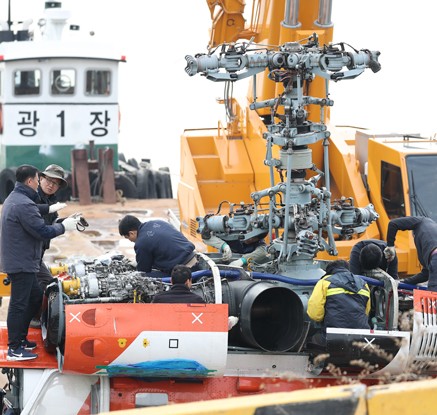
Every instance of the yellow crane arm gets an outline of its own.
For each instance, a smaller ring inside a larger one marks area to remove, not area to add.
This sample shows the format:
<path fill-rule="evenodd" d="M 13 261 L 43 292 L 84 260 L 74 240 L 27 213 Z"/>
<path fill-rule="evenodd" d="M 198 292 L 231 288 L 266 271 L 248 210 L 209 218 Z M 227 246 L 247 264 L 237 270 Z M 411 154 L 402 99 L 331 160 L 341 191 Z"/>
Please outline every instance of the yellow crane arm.
<path fill-rule="evenodd" d="M 206 0 L 210 10 L 212 23 L 210 40 L 209 43 L 209 48 L 215 47 L 223 43 L 235 42 L 239 39 L 250 39 L 257 34 L 252 29 L 252 23 L 249 29 L 244 26 L 246 21 L 244 17 L 245 1 L 243 0 Z M 254 3 L 254 10 L 257 9 L 256 5 L 261 0 L 256 0 Z"/>

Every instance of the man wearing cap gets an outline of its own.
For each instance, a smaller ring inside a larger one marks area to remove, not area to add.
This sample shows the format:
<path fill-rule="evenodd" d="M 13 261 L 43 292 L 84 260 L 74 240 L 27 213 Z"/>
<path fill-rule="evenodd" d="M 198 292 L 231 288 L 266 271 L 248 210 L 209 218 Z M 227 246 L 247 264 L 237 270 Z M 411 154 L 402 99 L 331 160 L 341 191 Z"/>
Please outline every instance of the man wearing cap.
<path fill-rule="evenodd" d="M 56 191 L 69 185 L 65 179 L 65 172 L 63 168 L 55 164 L 50 164 L 44 171 L 39 173 L 39 185 L 37 190 L 39 198 L 36 202 L 42 217 L 47 225 L 51 225 L 55 223 L 61 223 L 64 218 L 59 219 L 58 211 L 66 207 L 66 203 L 58 203 L 56 196 Z M 43 260 L 44 254 L 50 247 L 50 239 L 43 240 L 43 246 L 40 269 L 36 276 L 43 292 L 50 283 L 54 281 L 54 278 Z M 30 328 L 41 328 L 40 317 L 40 312 L 38 312 L 35 317 L 30 321 Z"/>
<path fill-rule="evenodd" d="M 59 218 L 58 211 L 66 207 L 66 203 L 58 203 L 56 196 L 56 192 L 60 189 L 66 187 L 68 184 L 65 178 L 65 172 L 63 168 L 55 164 L 51 164 L 43 171 L 39 175 L 39 185 L 37 191 L 39 196 L 39 200 L 37 200 L 38 207 L 42 217 L 47 225 L 51 225 L 55 223 L 60 223 L 64 220 Z M 40 270 L 37 275 L 38 280 L 43 291 L 49 283 L 53 281 L 53 277 L 44 262 L 42 260 Z M 44 255 L 45 251 L 50 248 L 50 239 L 43 240 L 43 247 L 42 258 Z"/>

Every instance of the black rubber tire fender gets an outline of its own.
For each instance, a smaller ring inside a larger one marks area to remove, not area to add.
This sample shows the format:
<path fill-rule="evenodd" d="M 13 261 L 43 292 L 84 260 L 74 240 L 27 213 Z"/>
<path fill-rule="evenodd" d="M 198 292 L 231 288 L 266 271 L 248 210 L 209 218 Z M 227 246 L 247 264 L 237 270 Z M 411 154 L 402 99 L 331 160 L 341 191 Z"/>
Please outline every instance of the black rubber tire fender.
<path fill-rule="evenodd" d="M 60 307 L 59 292 L 51 292 L 48 302 L 46 321 L 46 329 L 47 331 L 46 338 L 43 339 L 44 343 L 44 347 L 48 352 L 53 353 L 55 352 L 57 346 L 61 346 L 59 340 L 61 336 L 62 339 L 62 333 L 60 336 L 61 323 L 60 325 L 61 312 Z"/>
<path fill-rule="evenodd" d="M 122 174 L 116 174 L 115 177 L 115 186 L 116 190 L 121 190 L 123 193 L 123 197 L 130 198 L 138 198 L 138 192 L 135 184 L 131 178 L 126 175 Z"/>
<path fill-rule="evenodd" d="M 155 185 L 156 193 L 156 198 L 160 199 L 161 198 L 165 198 L 165 194 L 164 190 L 163 185 L 162 173 L 159 171 L 154 171 L 153 173 Z"/>
<path fill-rule="evenodd" d="M 162 167 L 158 170 L 161 171 L 163 187 L 163 193 L 165 198 L 169 198 L 169 199 L 173 198 L 172 184 L 171 181 L 170 169 L 167 167 Z"/>
<path fill-rule="evenodd" d="M 137 183 L 138 197 L 141 199 L 145 199 L 154 198 L 156 194 L 154 181 L 154 177 L 152 171 L 145 169 L 139 169 L 137 173 Z"/>
<path fill-rule="evenodd" d="M 131 165 L 131 166 L 136 168 L 139 169 L 139 165 L 137 160 L 133 158 L 129 158 L 131 159 L 128 159 L 127 164 Z"/>

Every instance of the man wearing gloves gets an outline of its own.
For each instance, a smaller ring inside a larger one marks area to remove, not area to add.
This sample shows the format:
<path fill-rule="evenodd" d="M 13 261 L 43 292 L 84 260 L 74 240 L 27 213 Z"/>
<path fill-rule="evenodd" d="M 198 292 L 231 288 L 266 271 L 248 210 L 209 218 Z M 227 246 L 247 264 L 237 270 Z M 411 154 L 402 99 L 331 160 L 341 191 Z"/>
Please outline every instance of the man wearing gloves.
<path fill-rule="evenodd" d="M 358 275 L 367 275 L 366 272 L 375 270 L 375 269 L 379 268 L 388 273 L 393 279 L 398 279 L 398 261 L 396 256 L 391 262 L 387 260 L 384 255 L 384 251 L 387 246 L 385 241 L 374 239 L 366 239 L 368 240 L 363 240 L 355 244 L 351 251 L 349 263 L 351 272 Z"/>
<path fill-rule="evenodd" d="M 246 240 L 235 240 L 226 242 L 211 233 L 211 237 L 207 239 L 205 234 L 203 237 L 203 242 L 207 245 L 215 248 L 222 253 L 222 260 L 228 262 L 231 260 L 233 253 L 243 254 L 240 258 L 233 261 L 228 265 L 242 267 L 247 265 L 249 261 L 261 264 L 266 262 L 270 259 L 266 248 L 266 244 L 264 239 L 268 233 L 264 233 Z"/>
<path fill-rule="evenodd" d="M 403 283 L 415 285 L 424 282 L 428 281 L 428 291 L 437 291 L 437 223 L 429 217 L 418 217 L 408 216 L 393 219 L 389 222 L 387 234 L 387 247 L 384 251 L 384 255 L 389 262 L 394 259 L 396 255 L 395 245 L 396 235 L 399 230 L 402 231 L 409 230 L 413 231 L 413 235 L 419 261 L 422 266 L 422 270 L 417 274 L 411 277 L 402 280 Z"/>
<path fill-rule="evenodd" d="M 46 224 L 49 225 L 62 222 L 63 219 L 59 219 L 58 211 L 66 207 L 66 204 L 58 202 L 56 196 L 56 192 L 60 189 L 67 186 L 67 182 L 65 179 L 65 172 L 63 168 L 55 164 L 50 164 L 44 171 L 39 173 L 39 185 L 37 190 L 39 198 L 36 203 Z M 51 273 L 47 267 L 43 259 L 46 250 L 50 249 L 50 238 L 43 242 L 43 247 L 40 270 L 36 276 L 44 294 L 46 288 L 54 279 Z M 31 321 L 30 328 L 41 328 L 40 318 L 40 311 Z"/>
<path fill-rule="evenodd" d="M 11 282 L 11 293 L 7 319 L 8 337 L 8 360 L 28 360 L 35 359 L 38 355 L 31 352 L 37 344 L 26 340 L 30 321 L 40 308 L 42 299 L 42 292 L 36 276 L 40 268 L 44 240 L 56 237 L 68 230 L 75 229 L 80 217 L 73 216 L 66 219 L 61 223 L 50 225 L 45 223 L 35 202 L 38 198 L 38 171 L 35 166 L 23 165 L 16 169 L 16 183 L 14 189 L 4 202 L 1 217 L 1 257 L 4 270 Z"/>
<path fill-rule="evenodd" d="M 67 182 L 65 179 L 65 172 L 63 168 L 55 164 L 50 164 L 44 171 L 39 173 L 39 185 L 37 191 L 40 199 L 37 202 L 40 212 L 46 224 L 49 225 L 56 223 L 60 223 L 64 220 L 59 218 L 58 211 L 66 207 L 66 204 L 58 202 L 56 196 L 56 192 L 60 189 L 67 186 Z M 53 278 L 44 261 L 41 261 L 41 265 L 40 270 L 37 275 L 38 280 L 43 291 L 44 291 L 48 284 L 52 282 Z M 45 251 L 50 248 L 50 239 L 48 239 L 43 241 L 43 247 L 42 258 L 43 258 Z"/>

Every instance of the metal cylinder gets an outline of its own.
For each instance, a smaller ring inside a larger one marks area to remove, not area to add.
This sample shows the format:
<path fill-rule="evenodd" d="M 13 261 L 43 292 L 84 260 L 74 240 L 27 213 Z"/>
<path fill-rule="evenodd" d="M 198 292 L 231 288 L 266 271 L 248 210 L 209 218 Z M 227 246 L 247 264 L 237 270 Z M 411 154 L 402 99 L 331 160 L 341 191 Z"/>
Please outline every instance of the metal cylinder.
<path fill-rule="evenodd" d="M 319 3 L 319 7 L 318 18 L 316 24 L 323 27 L 328 27 L 332 26 L 331 16 L 332 8 L 332 0 L 320 0 Z"/>
<path fill-rule="evenodd" d="M 228 220 L 229 222 L 229 217 L 225 215 L 216 215 L 207 218 L 206 222 L 208 229 L 214 232 L 225 232 L 228 226 L 227 227 Z"/>
<path fill-rule="evenodd" d="M 286 0 L 286 1 L 283 25 L 287 27 L 292 27 L 292 28 L 301 26 L 298 20 L 300 1 L 301 0 Z"/>
<path fill-rule="evenodd" d="M 312 151 L 309 147 L 305 149 L 301 149 L 293 151 L 290 155 L 287 151 L 281 150 L 280 151 L 281 168 L 285 169 L 287 165 L 287 160 L 289 156 L 291 159 L 291 168 L 294 170 L 304 169 L 308 169 L 312 167 Z"/>
<path fill-rule="evenodd" d="M 257 282 L 245 280 L 247 281 L 230 281 L 224 290 L 223 299 L 229 306 L 229 315 L 239 316 L 239 324 L 229 332 L 229 346 L 247 346 L 266 351 L 275 352 L 292 351 L 298 345 L 303 332 L 304 322 L 304 308 L 299 296 L 287 286 L 272 282 Z"/>

